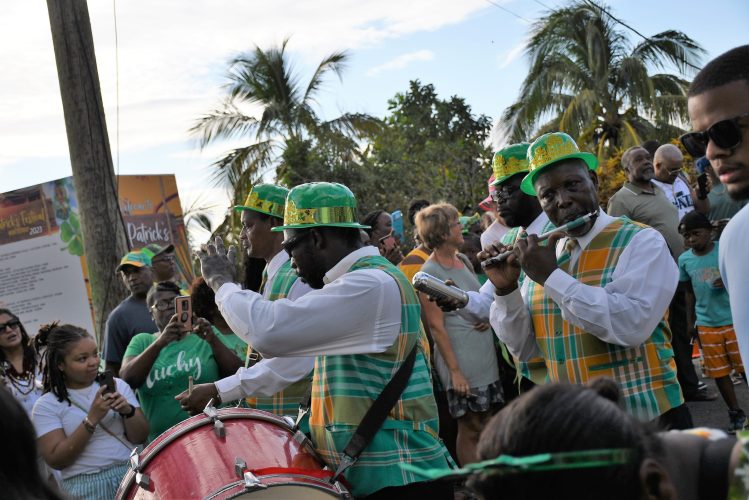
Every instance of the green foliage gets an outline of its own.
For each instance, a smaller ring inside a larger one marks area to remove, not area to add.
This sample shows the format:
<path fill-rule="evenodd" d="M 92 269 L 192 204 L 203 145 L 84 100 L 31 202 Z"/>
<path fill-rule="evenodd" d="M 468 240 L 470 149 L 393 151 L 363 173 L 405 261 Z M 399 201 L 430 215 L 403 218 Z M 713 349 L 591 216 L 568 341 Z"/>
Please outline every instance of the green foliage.
<path fill-rule="evenodd" d="M 615 152 L 649 139 L 666 141 L 682 132 L 678 124 L 688 122 L 686 107 L 686 92 L 689 82 L 684 78 L 705 52 L 697 43 L 682 32 L 670 30 L 655 35 L 635 44 L 629 40 L 623 28 L 592 1 L 578 0 L 563 8 L 551 11 L 533 25 L 527 51 L 530 61 L 530 70 L 521 88 L 519 99 L 504 111 L 502 121 L 510 142 L 527 140 L 548 131 L 562 130 L 577 138 L 581 146 L 596 153 L 602 160 Z M 665 73 L 669 67 L 675 67 L 682 76 Z"/>
<path fill-rule="evenodd" d="M 372 136 L 372 150 L 365 162 L 367 172 L 362 173 L 365 185 L 354 188 L 364 212 L 378 208 L 390 210 L 400 209 L 405 212 L 411 200 L 423 198 L 436 202 L 442 200 L 452 203 L 460 210 L 475 207 L 487 194 L 486 182 L 491 174 L 489 163 L 492 152 L 485 146 L 491 126 L 491 120 L 484 115 L 474 116 L 464 99 L 456 96 L 444 100 L 438 98 L 434 86 L 416 81 L 410 82 L 408 91 L 396 94 L 389 102 L 389 114 L 381 131 Z"/>
<path fill-rule="evenodd" d="M 84 251 L 81 228 L 79 218 L 75 213 L 71 211 L 69 217 L 60 225 L 60 239 L 68 245 L 60 249 L 63 251 L 67 250 L 70 254 L 79 257 L 84 255 Z"/>

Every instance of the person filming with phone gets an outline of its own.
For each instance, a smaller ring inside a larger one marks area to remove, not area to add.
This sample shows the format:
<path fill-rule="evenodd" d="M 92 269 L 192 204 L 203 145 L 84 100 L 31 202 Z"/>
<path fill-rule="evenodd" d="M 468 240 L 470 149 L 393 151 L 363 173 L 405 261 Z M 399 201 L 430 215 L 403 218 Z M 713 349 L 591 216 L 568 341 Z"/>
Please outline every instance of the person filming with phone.
<path fill-rule="evenodd" d="M 34 338 L 34 348 L 41 361 L 44 394 L 35 403 L 32 413 L 32 420 L 37 432 L 40 453 L 50 466 L 61 471 L 61 486 L 72 498 L 102 499 L 113 498 L 121 480 L 128 469 L 127 462 L 132 449 L 145 441 L 149 426 L 130 387 L 122 380 L 114 377 L 112 372 L 98 373 L 100 362 L 99 349 L 94 339 L 85 329 L 71 325 L 53 323 L 42 327 Z"/>
<path fill-rule="evenodd" d="M 170 427 L 190 416 L 173 397 L 189 388 L 191 377 L 195 383 L 210 383 L 234 373 L 242 365 L 242 361 L 227 344 L 224 336 L 215 334 L 207 320 L 193 317 L 188 297 L 181 297 L 179 288 L 174 282 L 160 282 L 149 290 L 146 301 L 159 331 L 152 333 L 142 333 L 135 336 L 127 347 L 120 372 L 122 379 L 136 389 L 151 428 L 148 438 L 149 442 Z"/>

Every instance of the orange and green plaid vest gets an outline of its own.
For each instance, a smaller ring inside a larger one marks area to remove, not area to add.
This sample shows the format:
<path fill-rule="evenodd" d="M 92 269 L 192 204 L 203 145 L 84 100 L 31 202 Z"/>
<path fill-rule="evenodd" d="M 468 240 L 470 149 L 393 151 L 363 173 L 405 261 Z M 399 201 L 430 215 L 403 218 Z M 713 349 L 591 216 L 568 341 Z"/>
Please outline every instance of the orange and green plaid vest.
<path fill-rule="evenodd" d="M 546 371 L 546 364 L 543 357 L 539 357 L 524 361 L 519 360 L 513 357 L 516 368 L 516 381 L 520 388 L 520 376 L 524 377 L 539 385 L 545 383 L 548 379 Z M 514 243 L 520 228 L 516 227 L 510 229 L 501 240 L 502 244 L 507 245 Z M 548 221 L 541 230 L 539 234 L 549 231 L 555 228 L 554 224 Z M 527 276 L 522 269 L 518 280 L 518 286 L 522 288 Z M 546 247 L 547 241 L 544 241 L 539 244 Z"/>
<path fill-rule="evenodd" d="M 416 463 L 425 468 L 444 468 L 452 465 L 448 452 L 438 437 L 438 418 L 428 363 L 428 354 L 423 350 L 427 340 L 420 318 L 420 304 L 415 292 L 403 273 L 381 256 L 369 256 L 358 260 L 347 272 L 363 269 L 380 269 L 395 280 L 400 291 L 401 307 L 401 321 L 400 332 L 393 345 L 382 353 L 318 356 L 315 364 L 310 422 L 312 440 L 318 453 L 332 470 L 336 470 L 343 450 L 367 411 L 401 365 L 415 344 L 419 345 L 413 371 L 406 388 L 381 428 L 353 466 L 346 471 L 345 476 L 351 485 L 354 497 L 365 496 L 385 487 L 400 486 L 424 480 L 419 476 L 403 470 L 397 465 L 402 462 Z"/>
<path fill-rule="evenodd" d="M 650 420 L 683 403 L 681 390 L 676 377 L 676 369 L 671 341 L 671 333 L 665 318 L 661 320 L 651 335 L 643 344 L 633 347 L 627 347 L 605 342 L 564 320 L 556 303 L 544 294 L 543 286 L 531 281 L 528 299 L 536 339 L 545 359 L 549 379 L 554 382 L 560 381 L 583 384 L 594 378 L 605 376 L 617 381 L 622 391 L 626 410 L 637 417 Z M 582 250 L 576 263 L 569 269 L 569 254 L 560 256 L 558 264 L 560 268 L 585 285 L 602 287 L 609 283 L 621 254 L 634 236 L 645 227 L 622 216 L 609 224 Z"/>
<path fill-rule="evenodd" d="M 296 420 L 298 413 L 300 401 L 306 393 L 312 381 L 312 371 L 310 374 L 288 386 L 272 396 L 247 397 L 245 401 L 250 408 L 254 408 L 283 416 L 288 416 Z M 286 298 L 299 276 L 291 266 L 291 261 L 289 260 L 280 266 L 271 283 L 265 285 L 271 287 L 268 297 L 270 301 Z M 308 432 L 306 416 L 300 426 L 303 431 Z M 253 349 L 248 345 L 248 353 Z"/>

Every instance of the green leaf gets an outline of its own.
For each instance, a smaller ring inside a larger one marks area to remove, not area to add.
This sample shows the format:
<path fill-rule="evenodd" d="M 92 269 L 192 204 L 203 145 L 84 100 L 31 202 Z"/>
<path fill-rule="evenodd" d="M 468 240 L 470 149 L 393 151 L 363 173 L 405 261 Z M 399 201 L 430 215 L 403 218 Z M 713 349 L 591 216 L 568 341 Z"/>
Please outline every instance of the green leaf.
<path fill-rule="evenodd" d="M 84 250 L 82 241 L 79 236 L 75 236 L 71 241 L 67 247 L 68 251 L 71 255 L 79 256 L 79 257 L 84 255 Z"/>
<path fill-rule="evenodd" d="M 60 227 L 60 237 L 62 241 L 68 243 L 75 234 L 75 232 L 68 221 L 64 221 Z"/>

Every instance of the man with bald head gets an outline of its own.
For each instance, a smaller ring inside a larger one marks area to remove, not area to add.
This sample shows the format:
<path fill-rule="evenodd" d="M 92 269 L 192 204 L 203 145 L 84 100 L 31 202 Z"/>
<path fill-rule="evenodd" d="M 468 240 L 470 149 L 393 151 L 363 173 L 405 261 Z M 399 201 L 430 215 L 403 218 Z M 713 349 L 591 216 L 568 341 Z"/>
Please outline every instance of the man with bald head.
<path fill-rule="evenodd" d="M 657 149 L 653 159 L 655 174 L 654 184 L 663 191 L 666 196 L 679 211 L 678 216 L 679 221 L 688 213 L 694 210 L 707 214 L 709 210 L 709 203 L 707 199 L 699 199 L 695 192 L 689 184 L 683 172 L 683 155 L 678 147 L 672 144 L 664 144 Z"/>
<path fill-rule="evenodd" d="M 607 208 L 608 214 L 615 217 L 624 215 L 632 220 L 649 226 L 657 230 L 664 237 L 675 262 L 684 250 L 683 240 L 678 230 L 680 218 L 678 209 L 655 184 L 654 177 L 656 172 L 649 152 L 640 145 L 627 149 L 621 158 L 621 164 L 627 175 L 627 181 L 620 190 L 610 198 Z M 707 388 L 700 384 L 692 362 L 692 346 L 686 322 L 686 307 L 683 286 L 679 285 L 669 307 L 669 322 L 672 333 L 672 345 L 674 350 L 678 379 L 685 398 L 690 401 L 715 399 L 715 395 L 708 392 Z M 676 173 L 668 174 L 667 167 L 674 167 L 683 160 L 679 149 L 669 144 L 659 148 L 662 172 L 676 180 Z"/>

